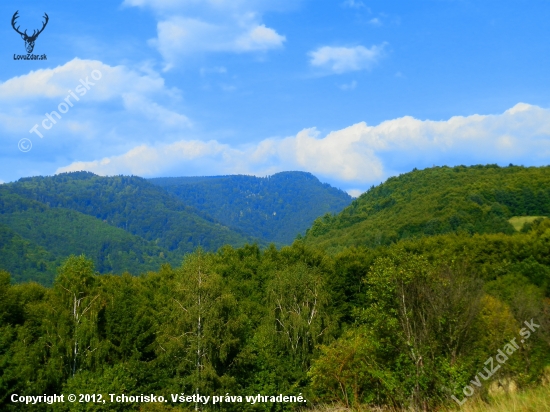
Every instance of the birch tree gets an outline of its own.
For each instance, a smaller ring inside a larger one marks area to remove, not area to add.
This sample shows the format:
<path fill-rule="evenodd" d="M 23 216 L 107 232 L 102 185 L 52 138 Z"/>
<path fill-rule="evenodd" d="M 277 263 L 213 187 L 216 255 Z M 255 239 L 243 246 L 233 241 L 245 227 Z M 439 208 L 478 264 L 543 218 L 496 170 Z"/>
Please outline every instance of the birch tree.
<path fill-rule="evenodd" d="M 52 341 L 61 340 L 60 344 L 65 347 L 66 364 L 72 376 L 76 374 L 84 360 L 88 366 L 93 366 L 93 353 L 98 349 L 99 341 L 97 330 L 97 317 L 100 306 L 100 293 L 95 287 L 97 281 L 92 262 L 83 256 L 71 256 L 60 269 L 53 290 L 53 305 L 55 309 L 50 324 L 53 328 L 48 328 L 48 334 Z"/>
<path fill-rule="evenodd" d="M 214 271 L 212 256 L 200 251 L 187 256 L 181 268 L 175 271 L 173 289 L 166 302 L 162 330 L 159 342 L 162 351 L 175 362 L 181 385 L 181 390 L 191 390 L 197 393 L 221 386 L 220 378 L 237 352 L 241 322 L 237 309 L 237 303 L 234 297 L 224 288 L 221 276 Z"/>
<path fill-rule="evenodd" d="M 303 368 L 307 368 L 310 356 L 317 344 L 321 343 L 328 334 L 327 332 L 330 326 L 330 321 L 326 310 L 328 298 L 321 275 L 317 269 L 309 267 L 304 262 L 299 262 L 276 272 L 273 278 L 268 284 L 268 303 L 270 311 L 269 320 L 280 344 L 290 352 Z"/>

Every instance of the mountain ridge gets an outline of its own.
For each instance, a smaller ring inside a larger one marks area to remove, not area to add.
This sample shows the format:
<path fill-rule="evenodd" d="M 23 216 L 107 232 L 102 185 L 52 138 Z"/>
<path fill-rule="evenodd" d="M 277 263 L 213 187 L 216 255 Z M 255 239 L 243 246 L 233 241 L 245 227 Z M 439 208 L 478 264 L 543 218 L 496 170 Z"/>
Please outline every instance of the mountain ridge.
<path fill-rule="evenodd" d="M 315 218 L 324 214 L 338 212 L 351 202 L 352 198 L 349 194 L 326 183 L 321 183 L 317 177 L 308 172 L 288 171 L 264 177 L 241 175 L 154 178 L 148 180 L 160 186 L 186 203 L 206 213 L 234 230 L 241 230 L 267 242 L 273 242 L 277 244 L 287 244 L 292 242 L 298 234 L 303 233 L 313 222 Z"/>

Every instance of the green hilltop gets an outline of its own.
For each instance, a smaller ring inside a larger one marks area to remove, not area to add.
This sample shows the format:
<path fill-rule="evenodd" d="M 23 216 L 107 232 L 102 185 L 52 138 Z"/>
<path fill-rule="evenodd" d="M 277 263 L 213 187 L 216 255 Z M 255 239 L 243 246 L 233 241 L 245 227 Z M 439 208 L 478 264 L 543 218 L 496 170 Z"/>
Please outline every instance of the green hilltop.
<path fill-rule="evenodd" d="M 391 178 L 378 186 L 372 188 L 355 200 L 339 214 L 326 214 L 315 221 L 305 236 L 305 242 L 336 252 L 347 246 L 362 246 L 373 247 L 390 244 L 399 240 L 448 233 L 496 233 L 513 234 L 515 230 L 509 219 L 518 216 L 550 216 L 550 167 L 532 167 L 487 165 L 483 166 L 436 167 L 423 170 L 417 170 Z"/>

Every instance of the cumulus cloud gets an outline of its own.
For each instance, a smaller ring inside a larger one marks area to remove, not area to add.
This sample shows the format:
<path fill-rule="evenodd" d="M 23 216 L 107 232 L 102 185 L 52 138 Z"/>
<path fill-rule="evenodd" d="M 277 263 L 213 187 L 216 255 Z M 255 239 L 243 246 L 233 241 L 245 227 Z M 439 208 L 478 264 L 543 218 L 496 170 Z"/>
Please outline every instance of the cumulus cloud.
<path fill-rule="evenodd" d="M 183 140 L 165 145 L 141 145 L 123 154 L 98 160 L 76 162 L 59 169 L 58 172 L 88 170 L 102 175 L 123 174 L 135 174 L 147 176 L 173 174 L 198 174 L 196 167 L 207 164 L 208 174 L 224 174 L 239 173 L 266 175 L 285 170 L 306 170 L 333 182 L 338 182 L 350 188 L 350 193 L 359 193 L 361 186 L 381 181 L 390 175 L 409 171 L 414 167 L 423 168 L 433 164 L 446 165 L 487 163 L 550 164 L 550 110 L 521 103 L 499 115 L 485 115 L 457 116 L 444 121 L 419 120 L 408 116 L 383 122 L 375 126 L 370 126 L 363 122 L 321 136 L 315 128 L 304 129 L 293 136 L 281 139 L 267 139 L 247 147 L 234 147 L 214 141 Z"/>
<path fill-rule="evenodd" d="M 384 56 L 384 50 L 385 44 L 371 46 L 371 48 L 367 48 L 361 45 L 353 47 L 340 47 L 324 46 L 308 53 L 310 60 L 310 64 L 314 67 L 326 70 L 333 73 L 340 74 L 353 71 L 368 70 Z"/>
<path fill-rule="evenodd" d="M 102 175 L 114 175 L 121 174 L 120 171 L 124 170 L 126 174 L 131 174 L 143 176 L 148 176 L 161 173 L 169 166 L 176 162 L 181 162 L 190 161 L 207 157 L 216 157 L 217 155 L 227 153 L 229 148 L 214 141 L 206 142 L 193 140 L 189 141 L 181 141 L 174 143 L 153 147 L 146 145 L 140 145 L 119 156 L 107 157 L 100 160 L 85 162 L 77 161 L 66 167 L 59 168 L 56 173 L 60 173 L 74 171 L 87 170 Z"/>
<path fill-rule="evenodd" d="M 285 36 L 281 36 L 274 30 L 263 25 L 257 25 L 236 39 L 235 44 L 237 51 L 244 51 L 265 50 L 267 49 L 281 47 L 286 38 Z"/>
<path fill-rule="evenodd" d="M 267 27 L 262 22 L 261 15 L 272 7 L 268 1 L 262 0 L 210 0 L 206 1 L 190 0 L 164 0 L 160 1 L 144 0 L 125 0 L 124 5 L 151 8 L 157 15 L 157 37 L 149 41 L 150 45 L 156 48 L 166 61 L 165 71 L 180 63 L 185 58 L 193 54 L 209 52 L 230 52 L 239 53 L 265 51 L 282 47 L 286 40 L 285 36 L 278 33 L 275 29 Z M 286 0 L 278 3 L 286 3 Z"/>
<path fill-rule="evenodd" d="M 87 95 L 86 100 L 103 101 L 115 98 L 129 90 L 142 94 L 159 93 L 170 94 L 165 87 L 164 81 L 158 74 L 151 72 L 144 74 L 131 70 L 124 66 L 110 66 L 96 60 L 84 60 L 76 58 L 64 64 L 51 69 L 42 69 L 31 71 L 27 74 L 12 78 L 0 84 L 0 100 L 8 101 L 41 98 L 65 98 L 69 90 L 80 84 L 80 80 L 93 83 L 93 92 Z M 100 80 L 94 80 L 91 75 L 94 70 L 100 72 Z"/>
<path fill-rule="evenodd" d="M 16 142 L 22 138 L 43 139 L 47 144 L 40 152 L 62 153 L 73 158 L 100 151 L 107 147 L 120 150 L 128 150 L 138 144 L 163 139 L 171 140 L 174 134 L 187 130 L 192 126 L 191 122 L 179 109 L 181 97 L 178 90 L 167 88 L 162 77 L 148 68 L 134 70 L 122 65 L 111 66 L 96 60 L 74 59 L 55 68 L 36 70 L 0 83 L 0 143 Z M 48 113 L 56 122 L 47 119 Z M 79 88 L 86 93 L 80 95 Z"/>

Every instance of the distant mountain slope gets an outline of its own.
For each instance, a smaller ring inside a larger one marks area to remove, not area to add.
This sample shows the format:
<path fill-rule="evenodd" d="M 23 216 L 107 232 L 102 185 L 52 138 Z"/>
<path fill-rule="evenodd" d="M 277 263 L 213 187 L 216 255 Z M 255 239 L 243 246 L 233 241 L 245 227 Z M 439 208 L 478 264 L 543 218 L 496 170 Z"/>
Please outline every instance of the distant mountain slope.
<path fill-rule="evenodd" d="M 102 177 L 86 172 L 76 172 L 47 177 L 24 178 L 14 183 L 2 185 L 0 193 L 13 193 L 27 199 L 38 201 L 52 208 L 65 208 L 91 216 L 107 224 L 126 231 L 147 240 L 180 256 L 201 246 L 207 250 L 215 250 L 225 244 L 239 246 L 253 240 L 226 227 L 185 204 L 160 188 L 139 177 L 118 176 L 112 177 Z"/>
<path fill-rule="evenodd" d="M 5 270 L 11 273 L 13 281 L 17 282 L 30 281 L 34 281 L 46 285 L 51 285 L 55 276 L 56 267 L 62 262 L 49 252 L 28 240 L 23 238 L 6 225 L 0 224 L 0 270 Z"/>
<path fill-rule="evenodd" d="M 299 233 L 304 232 L 316 218 L 327 213 L 338 213 L 353 200 L 348 194 L 327 184 L 322 184 L 313 174 L 302 172 L 282 172 L 263 178 L 241 175 L 201 177 L 157 178 L 148 180 L 176 196 L 185 203 L 203 211 L 225 225 L 266 241 L 282 244 L 291 243 Z"/>
<path fill-rule="evenodd" d="M 550 167 L 526 167 L 513 166 L 502 168 L 495 165 L 466 167 L 438 167 L 412 172 L 388 179 L 385 183 L 370 189 L 337 215 L 327 215 L 315 221 L 305 238 L 306 243 L 313 244 L 335 251 L 347 246 L 355 245 L 374 246 L 388 244 L 400 239 L 426 235 L 455 232 L 482 233 L 514 233 L 514 229 L 507 220 L 514 216 L 550 216 Z"/>
<path fill-rule="evenodd" d="M 100 273 L 112 272 L 119 273 L 126 271 L 138 273 L 150 270 L 157 270 L 162 263 L 178 263 L 178 260 L 165 249 L 121 229 L 111 226 L 100 220 L 73 210 L 62 208 L 52 208 L 40 202 L 24 198 L 1 187 L 0 192 L 0 225 L 10 230 L 4 234 L 3 245 L 17 255 L 22 253 L 29 258 L 18 259 L 19 264 L 30 258 L 30 269 L 26 263 L 20 268 L 13 269 L 12 261 L 3 254 L 0 260 L 0 267 L 10 271 L 15 279 L 36 280 L 44 284 L 52 283 L 56 271 L 50 271 L 44 261 L 59 262 L 72 254 L 78 255 L 84 254 L 93 260 Z M 32 270 L 35 266 L 41 270 L 40 280 Z M 41 256 L 36 265 L 34 256 Z"/>

